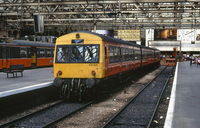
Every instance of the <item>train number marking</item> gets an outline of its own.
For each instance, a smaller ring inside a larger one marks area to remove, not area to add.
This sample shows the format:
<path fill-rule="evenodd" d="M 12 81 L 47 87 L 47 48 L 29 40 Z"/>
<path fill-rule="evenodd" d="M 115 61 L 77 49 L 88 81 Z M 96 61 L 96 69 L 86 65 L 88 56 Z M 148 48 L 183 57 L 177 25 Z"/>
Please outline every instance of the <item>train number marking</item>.
<path fill-rule="evenodd" d="M 89 66 L 98 66 L 98 64 L 89 64 Z"/>

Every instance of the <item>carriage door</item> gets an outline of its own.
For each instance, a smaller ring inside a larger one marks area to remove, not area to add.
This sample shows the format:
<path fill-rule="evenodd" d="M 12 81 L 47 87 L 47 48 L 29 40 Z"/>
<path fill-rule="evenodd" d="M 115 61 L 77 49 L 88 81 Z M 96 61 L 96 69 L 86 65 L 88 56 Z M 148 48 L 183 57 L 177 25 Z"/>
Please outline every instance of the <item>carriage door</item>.
<path fill-rule="evenodd" d="M 9 68 L 9 60 L 8 60 L 10 57 L 10 48 L 8 47 L 3 47 L 2 54 L 2 60 L 3 58 L 2 67 L 5 68 Z"/>
<path fill-rule="evenodd" d="M 31 47 L 31 66 L 36 66 L 36 47 Z"/>

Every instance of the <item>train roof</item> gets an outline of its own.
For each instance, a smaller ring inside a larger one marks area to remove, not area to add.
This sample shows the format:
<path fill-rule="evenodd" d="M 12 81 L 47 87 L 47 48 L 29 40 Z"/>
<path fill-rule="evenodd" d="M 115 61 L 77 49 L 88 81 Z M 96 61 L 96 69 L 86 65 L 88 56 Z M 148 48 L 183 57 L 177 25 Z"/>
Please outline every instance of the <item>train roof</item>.
<path fill-rule="evenodd" d="M 35 41 L 31 41 L 17 40 L 13 40 L 13 43 L 16 45 L 27 46 L 40 47 L 55 47 L 55 44 L 49 43 L 44 43 Z"/>
<path fill-rule="evenodd" d="M 141 45 L 140 44 L 141 48 L 142 48 L 154 50 L 158 50 L 159 51 L 158 49 L 154 48 L 148 47 Z"/>
<path fill-rule="evenodd" d="M 148 47 L 140 45 L 126 41 L 115 38 L 108 36 L 107 36 L 100 34 L 92 32 L 86 31 L 78 31 L 76 32 L 71 32 L 74 33 L 87 33 L 95 35 L 100 37 L 103 41 L 107 41 L 108 42 L 122 44 L 134 46 L 139 47 L 150 49 L 155 50 L 159 50 L 157 49 Z"/>
<path fill-rule="evenodd" d="M 107 41 L 108 42 L 122 44 L 134 46 L 139 47 L 140 45 L 126 41 L 114 38 L 113 37 L 107 36 L 100 34 L 92 32 L 86 31 L 79 31 L 75 32 L 71 32 L 74 33 L 87 33 L 95 35 L 100 37 L 103 41 Z"/>

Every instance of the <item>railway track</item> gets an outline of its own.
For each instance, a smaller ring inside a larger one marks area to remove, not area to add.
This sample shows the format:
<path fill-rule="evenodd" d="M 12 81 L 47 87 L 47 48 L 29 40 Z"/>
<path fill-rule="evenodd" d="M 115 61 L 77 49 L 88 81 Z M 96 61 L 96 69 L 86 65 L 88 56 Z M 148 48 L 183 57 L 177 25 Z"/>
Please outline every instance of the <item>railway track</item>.
<path fill-rule="evenodd" d="M 106 128 L 111 127 L 109 128 L 116 127 L 131 127 L 144 128 L 148 128 L 152 127 L 154 116 L 158 108 L 159 104 L 160 101 L 165 88 L 169 80 L 171 72 L 173 71 L 173 67 L 167 67 L 150 82 L 139 92 L 138 92 L 136 96 L 131 99 L 124 107 L 102 126 L 102 128 Z"/>
<path fill-rule="evenodd" d="M 120 86 L 118 86 L 120 87 L 113 90 L 108 94 L 101 95 L 101 97 L 94 100 L 86 103 L 82 103 L 78 102 L 74 103 L 63 101 L 61 101 L 53 105 L 42 109 L 32 113 L 16 119 L 10 121 L 6 123 L 0 125 L 0 128 L 21 127 L 41 127 L 45 128 L 53 126 L 61 120 L 68 117 L 73 114 L 79 111 L 96 102 L 100 101 L 106 97 L 111 93 L 114 93 L 118 91 L 124 87 Z M 140 75 L 136 76 L 139 77 Z M 142 74 L 144 74 L 143 72 Z"/>
<path fill-rule="evenodd" d="M 91 101 L 86 103 L 67 103 L 63 101 L 60 101 L 60 102 L 42 109 L 18 118 L 8 122 L 0 125 L 0 128 L 4 128 L 21 127 L 29 128 L 38 127 L 45 128 L 49 127 L 53 125 L 64 118 L 65 118 L 83 109 L 93 103 L 95 101 Z"/>

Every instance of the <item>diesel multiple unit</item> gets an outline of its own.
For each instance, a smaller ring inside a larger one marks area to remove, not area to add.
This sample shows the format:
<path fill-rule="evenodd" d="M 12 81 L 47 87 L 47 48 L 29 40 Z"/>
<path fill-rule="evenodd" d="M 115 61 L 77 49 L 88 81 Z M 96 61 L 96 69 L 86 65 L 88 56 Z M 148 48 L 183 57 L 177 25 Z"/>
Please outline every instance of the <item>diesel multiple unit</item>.
<path fill-rule="evenodd" d="M 90 32 L 83 32 L 75 32 L 59 37 L 56 42 L 54 60 L 54 84 L 61 89 L 61 95 L 68 98 L 76 96 L 82 97 L 81 96 L 83 93 L 95 95 L 99 91 L 109 87 L 112 85 L 107 83 L 116 83 L 121 80 L 123 76 L 127 76 L 127 74 L 131 74 L 136 69 L 140 69 L 143 67 L 147 67 L 151 65 L 159 65 L 160 59 L 160 51 L 156 49 L 138 45 L 133 43 L 94 33 Z"/>

